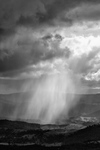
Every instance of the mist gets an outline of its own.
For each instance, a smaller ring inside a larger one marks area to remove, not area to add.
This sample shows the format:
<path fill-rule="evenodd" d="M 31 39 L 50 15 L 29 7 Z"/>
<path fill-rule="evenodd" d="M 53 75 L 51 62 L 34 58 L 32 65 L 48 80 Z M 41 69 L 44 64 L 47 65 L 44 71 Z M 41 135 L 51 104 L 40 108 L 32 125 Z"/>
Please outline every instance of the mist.
<path fill-rule="evenodd" d="M 26 95 L 22 94 L 18 98 L 15 94 L 15 97 L 17 97 L 17 100 L 14 100 L 14 97 L 12 97 L 12 100 L 7 101 L 8 105 L 7 103 L 6 112 L 3 105 L 2 108 L 1 106 L 2 110 L 0 109 L 1 114 L 5 113 L 3 112 L 4 110 L 6 114 L 4 114 L 7 118 L 15 120 L 21 119 L 24 120 L 30 120 L 34 122 L 37 122 L 41 124 L 54 124 L 59 120 L 61 123 L 64 117 L 65 118 L 69 119 L 68 118 L 69 111 L 77 104 L 80 98 L 77 93 L 79 92 L 82 86 L 80 82 L 80 81 L 73 77 L 69 70 L 59 65 L 58 64 L 57 69 L 58 71 L 47 74 L 42 76 L 38 79 L 34 79 L 24 84 L 24 93 L 26 93 Z M 8 113 L 7 110 L 8 106 L 9 108 Z M 27 91 L 31 91 L 29 92 L 27 94 Z"/>

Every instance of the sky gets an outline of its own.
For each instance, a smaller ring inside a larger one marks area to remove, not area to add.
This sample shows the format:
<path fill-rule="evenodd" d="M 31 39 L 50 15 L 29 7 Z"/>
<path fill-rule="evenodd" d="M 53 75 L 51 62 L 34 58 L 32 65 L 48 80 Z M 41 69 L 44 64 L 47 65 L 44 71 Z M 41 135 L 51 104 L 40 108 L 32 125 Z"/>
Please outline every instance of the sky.
<path fill-rule="evenodd" d="M 31 82 L 35 85 L 43 79 L 49 76 L 56 74 L 62 74 L 62 70 L 66 70 L 68 75 L 75 84 L 80 84 L 81 90 L 75 93 L 89 93 L 90 90 L 92 93 L 96 93 L 100 92 L 100 1 L 98 0 L 48 0 L 0 0 L 0 94 L 6 94 L 26 91 L 25 86 L 27 83 Z M 31 90 L 31 86 L 30 88 L 26 90 Z"/>

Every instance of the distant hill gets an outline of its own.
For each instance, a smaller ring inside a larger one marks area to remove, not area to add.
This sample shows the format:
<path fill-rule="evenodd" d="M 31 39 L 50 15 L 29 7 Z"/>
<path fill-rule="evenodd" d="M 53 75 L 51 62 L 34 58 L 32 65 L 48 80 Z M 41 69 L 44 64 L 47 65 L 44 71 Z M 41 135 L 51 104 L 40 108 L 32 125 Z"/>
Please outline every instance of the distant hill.
<path fill-rule="evenodd" d="M 100 110 L 96 110 L 98 111 L 94 111 L 94 112 L 87 115 L 87 116 L 94 117 L 98 117 L 96 118 L 100 119 Z"/>
<path fill-rule="evenodd" d="M 89 116 L 87 117 L 91 116 L 100 118 L 99 116 L 100 112 L 99 114 L 100 108 L 100 94 L 89 94 L 85 95 L 79 95 L 80 97 L 80 99 L 75 107 L 72 108 L 69 113 L 69 117 L 74 117 L 76 118 L 80 116 Z M 24 93 L 18 93 L 8 94 L 4 95 L 6 94 L 1 94 L 0 97 L 0 118 L 7 118 L 5 119 L 9 118 L 10 115 L 13 114 L 14 110 L 16 106 L 20 106 L 20 110 L 23 107 L 24 103 L 27 103 L 29 99 L 30 95 L 31 92 L 24 92 L 26 93 L 22 92 Z M 4 111 L 5 110 L 7 111 Z M 66 118 L 65 119 L 66 121 Z"/>
<path fill-rule="evenodd" d="M 81 98 L 80 99 L 76 106 L 73 108 L 71 110 L 69 114 L 70 117 L 74 116 L 75 117 L 82 116 L 80 115 L 84 116 L 88 116 L 93 113 L 97 111 L 99 112 L 100 110 L 100 94 L 90 94 L 86 95 L 80 95 Z M 94 116 L 95 117 L 99 117 L 99 113 L 95 113 Z"/>

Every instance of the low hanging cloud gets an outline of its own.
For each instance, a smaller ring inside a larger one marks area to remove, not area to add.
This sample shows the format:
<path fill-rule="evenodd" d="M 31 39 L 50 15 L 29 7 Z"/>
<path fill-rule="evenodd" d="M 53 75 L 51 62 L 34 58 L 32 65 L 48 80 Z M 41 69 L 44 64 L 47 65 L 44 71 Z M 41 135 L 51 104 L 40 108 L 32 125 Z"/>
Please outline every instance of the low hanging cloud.
<path fill-rule="evenodd" d="M 0 59 L 0 72 L 12 70 L 21 69 L 33 64 L 35 65 L 36 64 L 42 61 L 51 60 L 56 59 L 54 58 L 67 57 L 65 58 L 69 57 L 70 53 L 70 50 L 67 48 L 66 48 L 62 50 L 59 46 L 60 42 L 58 38 L 55 36 L 49 40 L 47 38 L 45 41 L 44 34 L 42 37 L 35 33 L 34 30 L 30 29 L 28 30 L 23 30 L 19 32 L 19 31 L 13 36 L 9 37 L 9 39 L 3 40 L 0 44 L 0 54 L 1 52 Z M 37 39 L 36 37 L 37 35 Z"/>

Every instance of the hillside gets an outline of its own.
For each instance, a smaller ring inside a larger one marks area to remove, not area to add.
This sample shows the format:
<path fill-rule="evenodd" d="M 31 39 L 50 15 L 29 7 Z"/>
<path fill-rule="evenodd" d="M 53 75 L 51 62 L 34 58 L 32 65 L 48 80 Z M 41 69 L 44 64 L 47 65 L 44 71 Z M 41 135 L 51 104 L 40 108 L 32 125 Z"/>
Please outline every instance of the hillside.
<path fill-rule="evenodd" d="M 77 123 L 71 123 L 64 125 L 45 125 L 33 124 L 17 121 L 0 120 L 0 149 L 36 149 L 34 150 L 41 149 L 56 149 L 63 150 L 67 149 L 69 150 L 73 150 L 73 148 L 77 150 L 81 149 L 88 150 L 97 150 L 99 147 L 100 149 L 100 124 L 93 125 L 89 126 L 85 126 L 81 124 Z"/>

